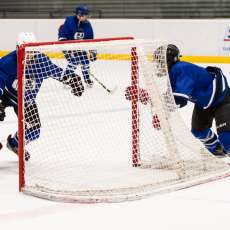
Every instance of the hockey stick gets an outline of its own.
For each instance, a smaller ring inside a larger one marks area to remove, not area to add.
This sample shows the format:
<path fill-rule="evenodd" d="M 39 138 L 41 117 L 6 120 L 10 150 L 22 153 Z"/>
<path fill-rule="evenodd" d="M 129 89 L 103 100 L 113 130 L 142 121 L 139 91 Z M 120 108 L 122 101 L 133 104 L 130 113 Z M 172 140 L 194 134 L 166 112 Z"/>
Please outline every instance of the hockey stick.
<path fill-rule="evenodd" d="M 99 84 L 109 93 L 112 94 L 116 91 L 117 87 L 116 85 L 113 89 L 111 89 L 107 88 L 96 76 L 95 78 L 95 75 L 90 72 L 89 71 L 89 75 Z M 70 68 L 74 71 L 75 71 L 74 67 L 76 66 L 72 66 L 73 68 L 74 69 Z"/>
<path fill-rule="evenodd" d="M 109 93 L 112 94 L 116 91 L 117 87 L 116 85 L 113 89 L 110 89 L 107 87 L 96 77 L 95 76 L 94 74 L 90 73 L 90 76 L 99 84 Z"/>

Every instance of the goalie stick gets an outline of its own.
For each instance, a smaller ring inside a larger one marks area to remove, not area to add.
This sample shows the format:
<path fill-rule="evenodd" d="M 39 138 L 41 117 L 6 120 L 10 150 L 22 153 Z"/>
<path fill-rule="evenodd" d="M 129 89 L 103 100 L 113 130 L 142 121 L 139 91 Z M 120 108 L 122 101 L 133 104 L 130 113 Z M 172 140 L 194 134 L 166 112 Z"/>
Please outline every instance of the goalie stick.
<path fill-rule="evenodd" d="M 116 85 L 113 89 L 109 89 L 106 85 L 105 87 L 104 83 L 102 83 L 97 77 L 96 78 L 94 74 L 90 73 L 90 76 L 99 84 L 109 93 L 112 94 L 116 91 L 117 87 Z"/>

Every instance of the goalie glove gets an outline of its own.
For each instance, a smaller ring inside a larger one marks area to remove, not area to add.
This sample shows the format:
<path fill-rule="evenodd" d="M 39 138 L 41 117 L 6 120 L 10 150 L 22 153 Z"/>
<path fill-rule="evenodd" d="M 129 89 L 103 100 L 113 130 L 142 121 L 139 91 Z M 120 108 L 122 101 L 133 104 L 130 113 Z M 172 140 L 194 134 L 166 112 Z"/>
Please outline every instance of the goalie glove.
<path fill-rule="evenodd" d="M 137 97 L 137 93 L 135 88 L 131 86 L 128 86 L 125 90 L 125 96 L 126 100 L 130 100 L 128 101 L 134 100 L 138 100 L 136 99 L 140 100 L 142 104 L 147 105 L 150 99 L 147 90 L 139 88 L 138 93 L 138 99 Z"/>
<path fill-rule="evenodd" d="M 79 97 L 82 96 L 82 95 L 84 91 L 84 87 L 80 76 L 76 74 L 73 73 L 73 74 L 66 76 L 64 76 L 62 80 L 63 84 L 67 85 L 71 87 L 71 93 L 74 95 Z"/>
<path fill-rule="evenodd" d="M 0 121 L 4 121 L 5 115 L 5 106 L 2 101 L 1 99 L 0 102 Z"/>

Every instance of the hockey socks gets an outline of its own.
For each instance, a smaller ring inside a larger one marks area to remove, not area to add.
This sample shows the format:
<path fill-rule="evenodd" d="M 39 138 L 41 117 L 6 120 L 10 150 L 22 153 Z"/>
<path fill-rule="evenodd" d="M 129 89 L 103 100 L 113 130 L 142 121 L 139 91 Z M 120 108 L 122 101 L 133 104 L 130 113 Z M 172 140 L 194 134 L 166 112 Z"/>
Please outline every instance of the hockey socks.
<path fill-rule="evenodd" d="M 90 72 L 89 68 L 90 69 L 89 65 L 82 65 L 81 70 L 82 70 L 82 74 L 85 82 L 88 87 L 91 88 L 93 86 L 93 82 L 90 77 Z"/>
<path fill-rule="evenodd" d="M 218 139 L 216 134 L 209 128 L 202 131 L 198 131 L 193 129 L 192 131 L 193 135 L 201 141 L 209 151 L 215 155 L 219 156 L 221 155 L 225 155 L 225 154 L 222 147 L 221 143 Z"/>

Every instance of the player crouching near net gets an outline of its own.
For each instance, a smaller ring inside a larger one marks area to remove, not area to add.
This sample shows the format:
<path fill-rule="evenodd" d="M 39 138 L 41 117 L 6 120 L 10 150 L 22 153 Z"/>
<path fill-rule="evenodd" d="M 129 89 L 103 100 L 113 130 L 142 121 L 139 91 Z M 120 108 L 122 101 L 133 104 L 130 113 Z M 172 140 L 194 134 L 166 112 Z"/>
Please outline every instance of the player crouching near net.
<path fill-rule="evenodd" d="M 35 51 L 36 52 L 26 53 L 26 62 L 27 64 L 24 73 L 24 82 L 25 86 L 24 91 L 24 99 L 25 129 L 25 136 L 26 144 L 39 138 L 41 125 L 39 114 L 36 102 L 36 97 L 44 80 L 50 77 L 61 82 L 61 83 L 69 85 L 71 88 L 71 93 L 76 96 L 81 96 L 84 91 L 84 88 L 80 77 L 72 72 L 74 71 L 68 69 L 64 70 L 52 63 L 50 59 L 44 54 Z M 0 59 L 0 121 L 3 121 L 5 117 L 5 107 L 12 107 L 17 115 L 18 111 L 17 96 L 17 49 Z M 35 34 L 28 32 L 24 32 L 19 34 L 17 41 L 17 47 L 23 44 L 36 42 Z M 16 132 L 14 136 L 9 135 L 7 139 L 7 148 L 17 154 L 18 154 L 18 133 Z M 30 157 L 29 153 L 25 150 L 25 160 L 28 161 Z M 38 69 L 46 69 L 46 72 L 36 71 Z"/>
<path fill-rule="evenodd" d="M 64 24 L 59 27 L 58 34 L 58 40 L 60 41 L 73 40 L 77 40 L 94 39 L 93 29 L 89 20 L 88 21 L 90 11 L 87 5 L 80 5 L 76 7 L 75 16 L 68 16 L 65 20 Z M 96 61 L 97 57 L 97 53 L 96 50 L 91 50 L 87 51 L 81 50 L 67 50 L 63 52 L 68 64 L 67 68 L 71 68 L 76 71 L 77 66 L 81 66 L 81 70 L 85 83 L 88 88 L 92 87 L 94 82 L 90 79 L 90 62 Z"/>
<path fill-rule="evenodd" d="M 218 157 L 230 156 L 230 90 L 226 78 L 220 68 L 209 66 L 205 68 L 191 63 L 180 61 L 180 51 L 175 45 L 169 44 L 166 53 L 167 65 L 171 87 L 176 104 L 181 108 L 187 105 L 188 101 L 195 103 L 192 116 L 192 134 L 201 141 L 212 154 Z M 139 97 L 141 102 L 145 104 L 149 102 L 148 92 L 144 89 L 140 89 Z M 160 120 L 157 115 L 153 115 L 153 127 L 160 130 Z M 132 92 L 132 87 L 126 87 L 125 95 L 127 100 L 131 100 Z M 217 134 L 212 131 L 212 123 L 215 118 Z"/>

